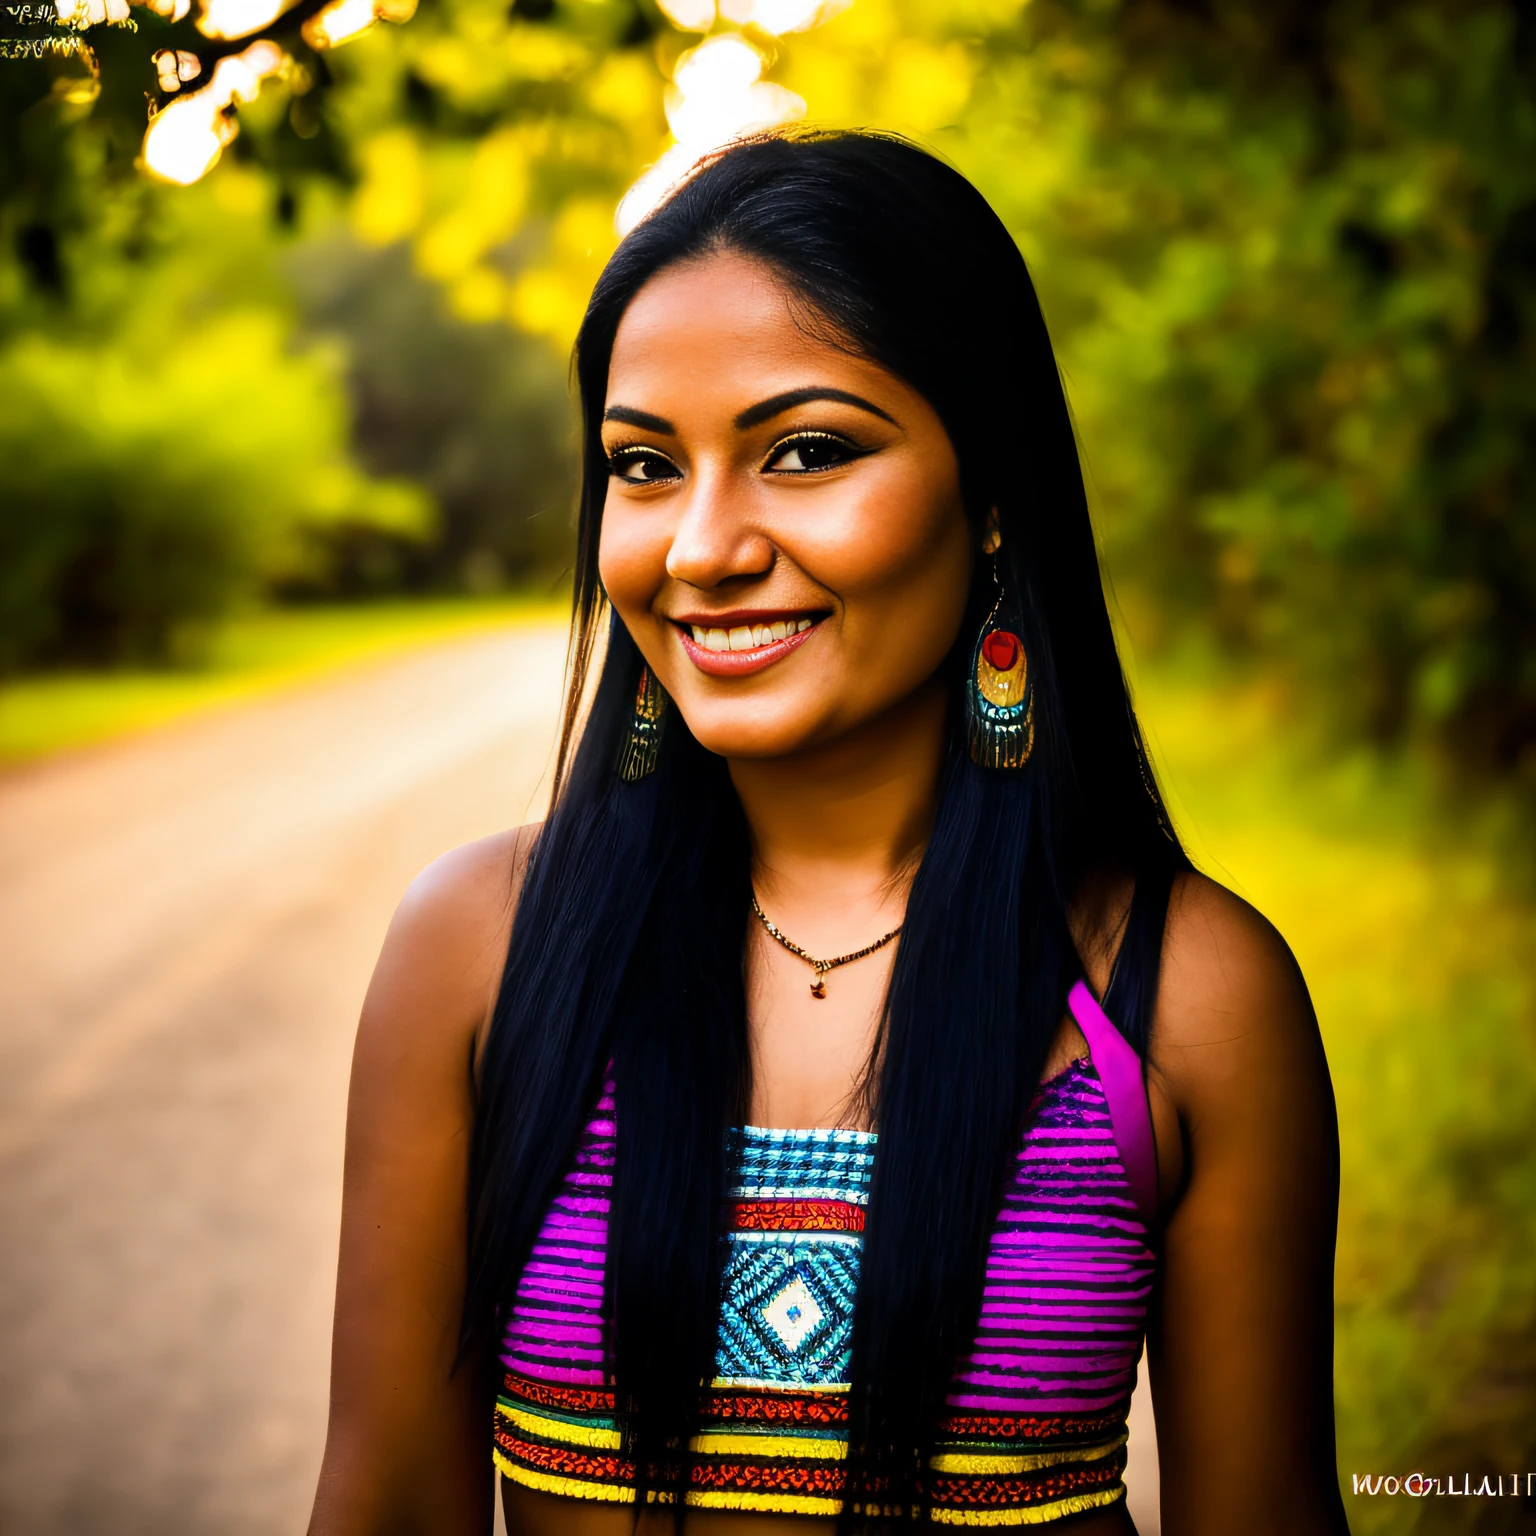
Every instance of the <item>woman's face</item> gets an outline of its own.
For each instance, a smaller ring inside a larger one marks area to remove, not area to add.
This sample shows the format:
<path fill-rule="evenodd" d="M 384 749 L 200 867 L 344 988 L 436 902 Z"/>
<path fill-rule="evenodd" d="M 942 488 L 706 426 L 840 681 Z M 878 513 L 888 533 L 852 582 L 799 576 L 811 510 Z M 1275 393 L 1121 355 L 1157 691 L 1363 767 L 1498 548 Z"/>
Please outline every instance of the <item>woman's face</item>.
<path fill-rule="evenodd" d="M 735 254 L 718 254 L 666 269 L 642 288 L 621 320 L 612 355 L 602 436 L 610 469 L 598 558 L 605 589 L 647 661 L 704 747 L 728 758 L 774 758 L 827 743 L 891 709 L 928 683 L 955 641 L 966 604 L 976 538 L 963 513 L 955 453 L 937 414 L 918 393 L 878 365 L 817 339 L 797 324 L 786 289 L 767 267 Z"/>

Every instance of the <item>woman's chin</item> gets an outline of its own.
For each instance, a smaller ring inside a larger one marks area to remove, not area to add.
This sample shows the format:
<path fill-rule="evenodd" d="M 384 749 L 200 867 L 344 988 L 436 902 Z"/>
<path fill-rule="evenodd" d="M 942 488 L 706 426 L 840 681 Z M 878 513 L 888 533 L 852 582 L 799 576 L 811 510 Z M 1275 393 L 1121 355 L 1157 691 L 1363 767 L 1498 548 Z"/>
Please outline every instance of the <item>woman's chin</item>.
<path fill-rule="evenodd" d="M 765 731 L 748 729 L 726 730 L 693 734 L 707 751 L 731 761 L 768 761 L 776 759 L 790 759 L 823 742 L 814 733 Z"/>
<path fill-rule="evenodd" d="M 824 711 L 817 709 L 775 709 L 743 704 L 734 708 L 683 709 L 691 733 L 707 751 L 730 760 L 762 760 L 790 758 L 818 746 L 825 745 L 831 734 Z"/>

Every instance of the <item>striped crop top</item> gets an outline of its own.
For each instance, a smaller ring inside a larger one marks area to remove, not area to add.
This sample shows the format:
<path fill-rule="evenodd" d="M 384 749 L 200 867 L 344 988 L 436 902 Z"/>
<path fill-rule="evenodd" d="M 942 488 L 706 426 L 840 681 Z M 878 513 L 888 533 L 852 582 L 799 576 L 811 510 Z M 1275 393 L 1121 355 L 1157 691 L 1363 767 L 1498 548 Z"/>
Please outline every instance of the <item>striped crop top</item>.
<path fill-rule="evenodd" d="M 1068 1001 L 1091 1052 L 1040 1087 L 990 1243 L 981 1315 L 972 1348 L 958 1363 L 927 1485 L 936 1522 L 958 1525 L 1035 1525 L 1122 1500 L 1127 1416 L 1155 1265 L 1149 1242 L 1155 1204 L 1155 1154 L 1139 1059 L 1079 981 Z M 876 1134 L 844 1130 L 770 1130 L 746 1126 L 735 1133 L 715 1374 L 702 1408 L 688 1504 L 754 1512 L 835 1516 L 842 1507 L 852 1311 Z M 495 1412 L 494 1459 L 503 1476 L 532 1489 L 583 1499 L 633 1503 L 633 1470 L 619 1454 L 602 1311 L 608 1203 L 615 1142 L 611 1083 L 605 1088 L 522 1274 L 501 1349 L 503 1376 Z"/>

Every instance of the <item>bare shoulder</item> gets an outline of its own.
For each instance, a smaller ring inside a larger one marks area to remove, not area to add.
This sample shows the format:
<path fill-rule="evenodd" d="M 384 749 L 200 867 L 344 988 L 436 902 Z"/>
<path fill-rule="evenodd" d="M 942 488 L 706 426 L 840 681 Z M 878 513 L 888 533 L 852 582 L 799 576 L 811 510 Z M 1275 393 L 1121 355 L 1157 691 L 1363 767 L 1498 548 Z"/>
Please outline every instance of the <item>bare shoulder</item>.
<path fill-rule="evenodd" d="M 1327 1069 L 1317 1022 L 1300 968 L 1281 934 L 1260 912 L 1225 887 L 1196 872 L 1177 878 L 1170 898 L 1158 999 L 1152 1027 L 1151 1053 L 1184 1113 L 1220 1103 L 1237 1110 L 1249 1096 L 1283 1081 L 1327 1082 Z"/>
<path fill-rule="evenodd" d="M 396 1530 L 490 1531 L 490 1492 L 479 1429 L 489 1409 L 473 1372 L 455 1371 L 466 1256 L 466 1197 L 474 1119 L 473 1054 L 494 1000 L 532 830 L 524 828 L 471 843 L 440 857 L 414 880 L 394 915 L 364 1002 L 353 1059 L 348 1112 L 329 1433 L 310 1531 L 317 1533 Z"/>
<path fill-rule="evenodd" d="M 390 1033 L 402 1028 L 478 1040 L 487 1022 L 499 983 L 523 873 L 537 827 L 525 826 L 483 838 L 445 853 L 419 873 L 405 893 L 391 922 L 364 1008 L 363 1030 L 380 1029 Z"/>

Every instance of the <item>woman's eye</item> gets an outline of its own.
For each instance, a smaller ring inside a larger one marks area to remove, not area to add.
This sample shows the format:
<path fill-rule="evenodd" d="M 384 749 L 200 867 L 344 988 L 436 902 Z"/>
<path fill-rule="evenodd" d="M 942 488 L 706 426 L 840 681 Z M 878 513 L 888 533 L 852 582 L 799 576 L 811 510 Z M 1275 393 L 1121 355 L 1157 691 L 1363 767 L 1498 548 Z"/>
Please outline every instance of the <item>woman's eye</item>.
<path fill-rule="evenodd" d="M 662 454 L 653 450 L 637 449 L 616 450 L 609 458 L 609 469 L 612 476 L 632 485 L 651 484 L 678 477 L 678 469 Z"/>
<path fill-rule="evenodd" d="M 862 451 L 846 440 L 829 434 L 816 433 L 799 435 L 781 442 L 772 452 L 764 468 L 770 471 L 784 473 L 808 473 L 834 468 L 862 456 Z"/>

